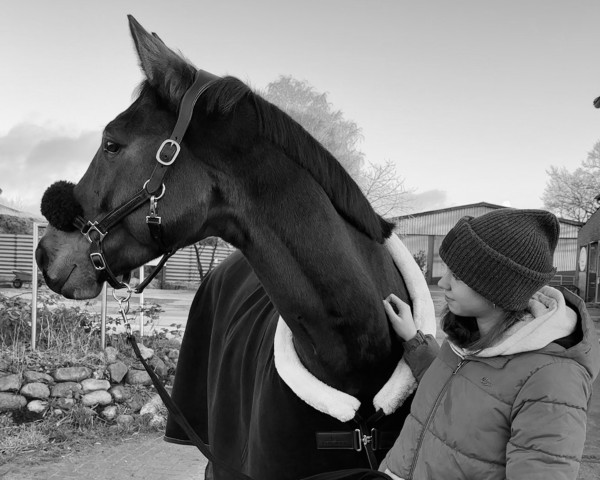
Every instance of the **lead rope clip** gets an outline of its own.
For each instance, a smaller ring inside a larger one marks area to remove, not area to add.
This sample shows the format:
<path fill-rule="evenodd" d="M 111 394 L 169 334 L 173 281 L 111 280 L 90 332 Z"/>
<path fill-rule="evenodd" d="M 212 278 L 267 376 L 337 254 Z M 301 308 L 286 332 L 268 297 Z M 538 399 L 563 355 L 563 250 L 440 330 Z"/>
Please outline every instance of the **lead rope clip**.
<path fill-rule="evenodd" d="M 161 225 L 162 219 L 157 213 L 157 202 L 160 197 L 150 196 L 150 212 L 148 216 L 146 216 L 146 223 L 148 224 Z"/>
<path fill-rule="evenodd" d="M 119 312 L 121 315 L 125 326 L 126 332 L 127 337 L 130 337 L 132 332 L 130 323 L 127 315 L 129 311 L 130 304 L 129 301 L 133 292 L 132 288 L 128 285 L 126 285 L 127 291 L 125 296 L 119 296 L 114 288 L 112 292 L 113 297 L 117 302 L 119 306 Z"/>

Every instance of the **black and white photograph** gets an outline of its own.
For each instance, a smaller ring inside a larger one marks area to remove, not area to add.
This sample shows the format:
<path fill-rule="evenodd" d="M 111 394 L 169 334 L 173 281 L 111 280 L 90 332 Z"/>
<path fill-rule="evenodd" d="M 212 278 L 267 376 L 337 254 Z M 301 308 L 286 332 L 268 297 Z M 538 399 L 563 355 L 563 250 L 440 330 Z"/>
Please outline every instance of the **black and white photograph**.
<path fill-rule="evenodd" d="M 423 0 L 254 0 L 130 0 L 124 1 L 26 0 L 3 2 L 0 18 L 0 431 L 0 480 L 187 480 L 598 480 L 600 473 L 600 3 L 593 0 Z"/>

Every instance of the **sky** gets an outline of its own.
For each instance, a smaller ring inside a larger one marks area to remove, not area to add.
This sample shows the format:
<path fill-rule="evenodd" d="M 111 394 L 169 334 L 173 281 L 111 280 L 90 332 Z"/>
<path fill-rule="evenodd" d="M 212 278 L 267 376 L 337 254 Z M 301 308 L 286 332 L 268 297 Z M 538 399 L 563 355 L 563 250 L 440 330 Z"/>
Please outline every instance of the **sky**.
<path fill-rule="evenodd" d="M 131 104 L 133 92 L 143 78 L 125 17 L 131 13 L 148 31 L 154 31 L 172 48 L 180 51 L 198 67 L 219 75 L 233 75 L 258 90 L 285 74 L 308 82 L 318 91 L 327 92 L 330 103 L 361 127 L 363 139 L 359 147 L 369 163 L 394 162 L 398 176 L 413 193 L 412 212 L 483 202 L 507 205 L 519 208 L 543 208 L 542 198 L 549 166 L 577 169 L 600 137 L 600 112 L 591 105 L 600 92 L 600 3 L 596 0 L 438 0 L 434 1 L 376 0 L 241 0 L 205 1 L 105 0 L 98 2 L 75 0 L 24 0 L 3 3 L 0 29 L 0 203 L 13 203 L 37 214 L 42 193 L 55 180 L 79 181 L 98 147 L 103 126 Z"/>

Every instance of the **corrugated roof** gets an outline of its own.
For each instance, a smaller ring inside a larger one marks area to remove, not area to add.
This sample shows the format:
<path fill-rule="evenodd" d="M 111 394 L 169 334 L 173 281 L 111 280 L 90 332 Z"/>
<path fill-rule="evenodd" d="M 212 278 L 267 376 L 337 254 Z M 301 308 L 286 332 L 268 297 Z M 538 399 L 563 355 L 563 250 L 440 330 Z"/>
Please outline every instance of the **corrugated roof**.
<path fill-rule="evenodd" d="M 442 209 L 426 211 L 392 218 L 398 227 L 400 234 L 444 235 L 452 228 L 461 217 L 468 215 L 476 217 L 497 209 L 508 208 L 504 206 L 483 202 L 457 206 Z M 577 234 L 583 223 L 567 219 L 558 218 L 561 228 L 561 237 L 568 238 L 576 238 Z"/>
<path fill-rule="evenodd" d="M 487 208 L 494 209 L 507 208 L 507 207 L 490 203 L 484 202 L 470 204 L 457 206 L 440 209 L 421 212 L 416 213 L 402 216 L 395 217 L 391 220 L 399 220 L 421 216 L 442 213 L 465 209 L 472 208 Z"/>
<path fill-rule="evenodd" d="M 0 203 L 0 214 L 19 217 L 43 221 L 42 217 L 38 214 L 33 214 L 33 213 L 21 211 L 12 207 L 7 206 Z"/>

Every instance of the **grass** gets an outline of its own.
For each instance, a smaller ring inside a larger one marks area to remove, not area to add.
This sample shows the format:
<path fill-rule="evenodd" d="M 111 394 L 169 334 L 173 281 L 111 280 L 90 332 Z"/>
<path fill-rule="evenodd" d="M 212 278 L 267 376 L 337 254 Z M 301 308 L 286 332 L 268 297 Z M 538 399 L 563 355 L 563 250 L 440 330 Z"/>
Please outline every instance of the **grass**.
<path fill-rule="evenodd" d="M 22 423 L 22 419 L 14 419 L 9 415 L 0 415 L 0 462 L 0 466 L 9 463 L 25 463 L 30 465 L 52 460 L 79 451 L 84 451 L 99 443 L 118 443 L 126 440 L 134 436 L 159 432 L 161 429 L 151 424 L 148 416 L 138 416 L 134 422 L 127 426 L 121 426 L 104 421 L 100 417 L 91 415 L 82 408 L 75 408 L 70 412 L 62 417 L 50 416 Z"/>
<path fill-rule="evenodd" d="M 87 304 L 66 307 L 61 297 L 43 292 L 39 297 L 37 317 L 37 350 L 30 349 L 31 321 L 31 303 L 19 296 L 8 297 L 0 294 L 0 371 L 21 374 L 27 370 L 49 373 L 60 367 L 71 366 L 86 366 L 102 376 L 106 365 L 104 352 L 100 349 L 99 315 L 87 308 Z M 54 399 L 50 399 L 48 406 L 42 414 L 33 414 L 26 409 L 0 414 L 0 465 L 10 462 L 38 463 L 93 446 L 97 443 L 119 442 L 135 435 L 160 432 L 163 426 L 154 424 L 149 416 L 133 415 L 133 421 L 127 425 L 120 425 L 113 421 L 107 421 L 95 411 L 77 404 L 69 411 L 58 410 Z M 120 319 L 109 318 L 107 322 L 107 344 L 117 348 L 120 360 L 129 365 L 136 363 L 131 347 L 127 344 L 124 334 L 116 333 Z M 164 332 L 157 332 L 152 336 L 144 337 L 144 345 L 155 350 L 155 355 L 161 357 L 171 349 L 179 347 L 179 342 L 167 339 Z M 128 386 L 133 404 L 142 405 L 155 393 L 151 388 Z M 149 305 L 143 311 L 150 324 L 156 321 L 161 310 L 158 305 Z M 133 414 L 130 404 L 117 404 L 119 414 Z"/>

